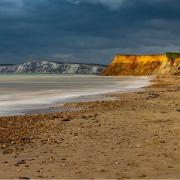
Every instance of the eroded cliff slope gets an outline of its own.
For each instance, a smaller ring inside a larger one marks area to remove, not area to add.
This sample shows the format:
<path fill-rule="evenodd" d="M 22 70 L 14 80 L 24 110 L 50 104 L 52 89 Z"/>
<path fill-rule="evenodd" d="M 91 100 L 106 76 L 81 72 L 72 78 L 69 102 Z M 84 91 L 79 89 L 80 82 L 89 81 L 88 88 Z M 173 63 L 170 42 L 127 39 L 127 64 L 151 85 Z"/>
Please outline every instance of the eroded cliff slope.
<path fill-rule="evenodd" d="M 112 62 L 102 73 L 104 75 L 144 75 L 163 74 L 173 74 L 180 75 L 180 54 L 178 53 L 164 53 L 166 54 L 152 55 L 119 55 L 121 54 L 116 55 Z"/>

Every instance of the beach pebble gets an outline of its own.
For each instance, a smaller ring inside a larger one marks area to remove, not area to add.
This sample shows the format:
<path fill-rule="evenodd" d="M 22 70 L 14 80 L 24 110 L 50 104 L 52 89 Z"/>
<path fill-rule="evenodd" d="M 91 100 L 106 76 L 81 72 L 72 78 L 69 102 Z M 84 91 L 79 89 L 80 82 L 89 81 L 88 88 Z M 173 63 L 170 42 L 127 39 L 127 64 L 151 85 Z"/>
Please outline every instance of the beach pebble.
<path fill-rule="evenodd" d="M 137 148 L 140 148 L 142 146 L 138 144 L 134 146 Z"/>

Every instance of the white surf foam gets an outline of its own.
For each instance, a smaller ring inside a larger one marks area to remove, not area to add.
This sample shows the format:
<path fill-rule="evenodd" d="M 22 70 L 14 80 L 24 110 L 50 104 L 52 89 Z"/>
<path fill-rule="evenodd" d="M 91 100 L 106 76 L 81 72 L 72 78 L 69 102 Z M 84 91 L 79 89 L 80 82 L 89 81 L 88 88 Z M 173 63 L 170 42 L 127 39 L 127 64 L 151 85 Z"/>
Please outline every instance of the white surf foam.
<path fill-rule="evenodd" d="M 9 114 L 13 114 L 34 109 L 41 109 L 47 108 L 51 105 L 57 103 L 62 103 L 76 99 L 78 102 L 78 99 L 89 96 L 93 96 L 103 94 L 117 92 L 126 92 L 133 91 L 140 88 L 147 86 L 149 83 L 150 77 L 114 77 L 92 76 L 79 76 L 45 75 L 38 75 L 34 76 L 30 75 L 22 76 L 24 75 L 19 75 L 16 77 L 9 75 L 6 77 L 0 77 L 0 115 Z"/>

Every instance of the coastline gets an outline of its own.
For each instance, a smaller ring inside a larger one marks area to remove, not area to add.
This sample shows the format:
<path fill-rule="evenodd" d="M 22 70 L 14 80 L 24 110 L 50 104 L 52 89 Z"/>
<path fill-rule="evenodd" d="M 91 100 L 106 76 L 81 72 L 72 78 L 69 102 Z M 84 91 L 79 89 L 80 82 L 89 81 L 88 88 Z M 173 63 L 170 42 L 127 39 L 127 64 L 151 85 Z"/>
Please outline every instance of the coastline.
<path fill-rule="evenodd" d="M 180 131 L 180 122 L 178 121 L 180 110 L 179 94 L 180 88 L 180 80 L 178 76 L 171 76 L 167 77 L 159 77 L 154 80 L 152 85 L 145 87 L 143 91 L 135 92 L 109 94 L 108 97 L 116 97 L 116 99 L 111 101 L 79 102 L 81 103 L 67 103 L 64 107 L 79 109 L 76 111 L 45 114 L 6 117 L 0 117 L 1 130 L 0 131 L 0 160 L 0 178 L 17 178 L 21 177 L 38 178 L 179 178 L 180 174 L 179 170 L 180 166 L 180 160 L 178 154 Z"/>
<path fill-rule="evenodd" d="M 132 76 L 124 77 L 111 76 L 111 77 L 95 75 L 76 75 L 72 76 L 66 75 L 39 75 L 32 77 L 28 75 L 26 77 L 19 75 L 15 77 L 11 75 L 8 75 L 0 79 L 0 84 L 3 84 L 0 91 L 0 116 L 7 116 L 32 114 L 49 113 L 61 112 L 65 110 L 61 107 L 62 108 L 48 108 L 52 107 L 69 102 L 95 101 L 99 98 L 107 94 L 115 92 L 130 92 L 145 86 L 149 84 L 150 77 L 144 76 L 140 77 Z"/>

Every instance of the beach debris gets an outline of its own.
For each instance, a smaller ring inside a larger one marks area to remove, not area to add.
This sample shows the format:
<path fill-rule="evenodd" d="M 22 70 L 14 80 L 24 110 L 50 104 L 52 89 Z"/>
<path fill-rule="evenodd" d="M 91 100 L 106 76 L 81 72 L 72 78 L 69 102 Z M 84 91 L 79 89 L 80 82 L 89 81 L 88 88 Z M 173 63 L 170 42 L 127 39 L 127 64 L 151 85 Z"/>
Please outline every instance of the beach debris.
<path fill-rule="evenodd" d="M 108 169 L 104 168 L 100 168 L 99 171 L 103 173 L 108 171 Z"/>
<path fill-rule="evenodd" d="M 5 161 L 1 164 L 9 164 L 7 163 L 9 162 Z"/>
<path fill-rule="evenodd" d="M 156 93 L 149 93 L 149 96 L 145 99 L 151 99 L 159 97 L 160 95 Z"/>
<path fill-rule="evenodd" d="M 138 177 L 141 178 L 146 178 L 148 176 L 146 174 L 142 174 Z"/>
<path fill-rule="evenodd" d="M 26 176 L 22 177 L 20 175 L 19 179 L 31 179 L 28 177 L 24 177 Z"/>
<path fill-rule="evenodd" d="M 21 160 L 19 161 L 14 165 L 16 166 L 23 165 L 21 164 L 26 164 L 26 161 L 25 160 Z"/>
<path fill-rule="evenodd" d="M 70 118 L 66 118 L 61 121 L 67 122 L 70 121 Z"/>
<path fill-rule="evenodd" d="M 161 140 L 158 142 L 163 144 L 167 142 L 164 140 Z"/>

